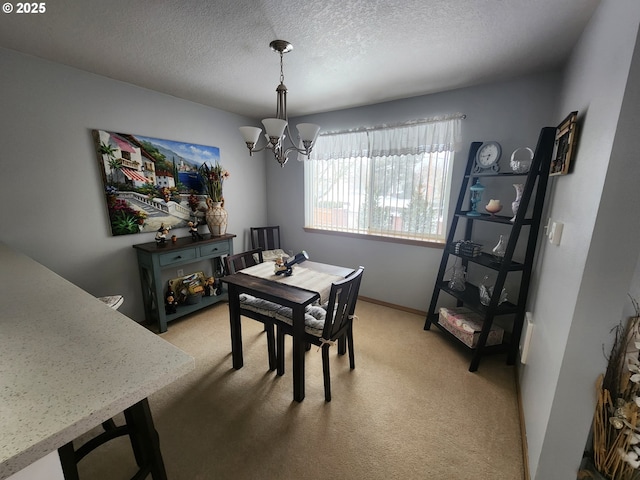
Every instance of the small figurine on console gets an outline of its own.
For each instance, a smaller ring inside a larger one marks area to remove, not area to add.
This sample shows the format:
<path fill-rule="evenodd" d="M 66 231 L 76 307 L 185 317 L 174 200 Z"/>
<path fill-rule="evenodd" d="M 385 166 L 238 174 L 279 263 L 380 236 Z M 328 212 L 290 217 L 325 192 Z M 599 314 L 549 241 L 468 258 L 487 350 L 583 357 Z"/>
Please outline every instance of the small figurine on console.
<path fill-rule="evenodd" d="M 165 313 L 167 314 L 171 314 L 176 313 L 178 303 L 175 296 L 175 293 L 169 288 L 165 297 Z"/>
<path fill-rule="evenodd" d="M 164 245 L 169 231 L 169 229 L 162 223 L 155 236 L 155 240 L 158 245 Z"/>
<path fill-rule="evenodd" d="M 214 280 L 214 285 L 215 289 L 214 291 L 215 295 L 221 295 L 223 292 L 223 282 L 219 279 L 221 278 L 218 278 Z"/>
<path fill-rule="evenodd" d="M 189 223 L 188 221 L 189 230 L 193 240 L 195 241 L 204 239 L 203 238 L 203 237 L 198 231 L 199 222 L 196 218 L 195 222 L 190 221 Z"/>
<path fill-rule="evenodd" d="M 215 294 L 214 287 L 215 281 L 214 277 L 208 277 L 205 282 L 204 289 L 204 295 L 208 297 L 212 296 Z"/>

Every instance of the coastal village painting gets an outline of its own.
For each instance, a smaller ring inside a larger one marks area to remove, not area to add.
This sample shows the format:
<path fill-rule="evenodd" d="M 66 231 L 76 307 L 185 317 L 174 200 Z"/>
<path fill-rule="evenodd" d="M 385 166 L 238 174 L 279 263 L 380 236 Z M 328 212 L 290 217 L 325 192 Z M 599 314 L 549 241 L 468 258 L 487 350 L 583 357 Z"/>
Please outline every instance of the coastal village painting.
<path fill-rule="evenodd" d="M 130 134 L 92 130 L 98 161 L 102 175 L 111 231 L 113 236 L 149 232 L 156 232 L 164 227 L 168 229 L 186 227 L 190 221 L 196 220 L 199 206 L 204 205 L 205 191 L 197 169 L 204 163 L 215 165 L 220 160 L 220 152 L 218 147 L 184 143 Z"/>

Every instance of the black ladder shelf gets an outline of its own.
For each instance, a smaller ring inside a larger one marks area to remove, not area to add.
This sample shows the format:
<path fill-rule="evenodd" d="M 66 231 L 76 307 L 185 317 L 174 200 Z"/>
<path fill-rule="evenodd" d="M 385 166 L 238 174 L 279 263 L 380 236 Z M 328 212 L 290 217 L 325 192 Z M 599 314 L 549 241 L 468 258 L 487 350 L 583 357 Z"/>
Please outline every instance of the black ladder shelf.
<path fill-rule="evenodd" d="M 457 307 L 463 306 L 481 315 L 484 319 L 477 345 L 473 350 L 469 371 L 477 371 L 482 355 L 486 354 L 507 352 L 507 365 L 515 362 L 524 321 L 527 297 L 541 219 L 554 145 L 556 129 L 552 127 L 545 127 L 541 131 L 529 172 L 524 174 L 508 173 L 472 173 L 475 156 L 482 142 L 473 142 L 470 147 L 467 165 L 456 206 L 455 214 L 448 235 L 424 328 L 429 331 L 432 323 L 439 327 L 445 335 L 464 346 L 471 349 L 439 323 L 437 306 L 439 297 L 443 292 L 456 298 Z M 511 222 L 509 216 L 482 214 L 478 216 L 467 216 L 468 210 L 462 210 L 470 181 L 481 177 L 499 177 L 509 179 L 516 177 L 526 177 L 524 189 L 515 221 Z M 490 254 L 484 253 L 474 257 L 456 253 L 452 246 L 456 240 L 456 233 L 460 219 L 465 219 L 464 240 L 472 240 L 474 222 L 478 221 L 511 226 L 511 230 L 502 262 L 496 263 Z M 470 263 L 498 272 L 489 306 L 480 304 L 479 287 L 468 282 L 464 291 L 451 290 L 444 278 L 450 256 L 459 257 L 466 269 Z M 512 332 L 505 331 L 503 342 L 499 345 L 485 346 L 495 317 L 501 315 L 513 315 Z M 512 272 L 522 272 L 516 304 L 508 301 L 498 304 L 499 298 L 508 275 Z M 528 226 L 528 239 L 523 263 L 512 261 L 514 253 L 523 226 Z M 533 196 L 534 200 L 531 216 L 527 217 L 528 207 Z"/>

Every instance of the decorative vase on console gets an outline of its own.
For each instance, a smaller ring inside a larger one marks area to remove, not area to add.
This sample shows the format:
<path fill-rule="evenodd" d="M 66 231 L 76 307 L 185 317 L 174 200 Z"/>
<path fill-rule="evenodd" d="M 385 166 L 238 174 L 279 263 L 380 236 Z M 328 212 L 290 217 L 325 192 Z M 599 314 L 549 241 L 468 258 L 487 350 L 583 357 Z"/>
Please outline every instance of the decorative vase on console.
<path fill-rule="evenodd" d="M 207 197 L 206 201 L 207 205 L 207 209 L 205 213 L 205 219 L 210 232 L 214 236 L 223 236 L 226 232 L 228 220 L 228 213 L 223 207 L 221 202 L 214 202 L 211 198 Z"/>
<path fill-rule="evenodd" d="M 223 168 L 218 162 L 211 167 L 204 162 L 198 169 L 201 178 L 201 182 L 204 186 L 208 195 L 206 201 L 205 220 L 212 236 L 221 236 L 226 233 L 228 218 L 228 214 L 223 207 L 224 203 L 223 194 L 223 182 L 230 176 L 228 171 Z"/>
<path fill-rule="evenodd" d="M 515 222 L 516 216 L 518 211 L 524 188 L 524 184 L 513 184 L 514 189 L 515 187 L 516 193 L 516 198 L 512 203 L 513 218 L 511 218 L 510 222 Z"/>

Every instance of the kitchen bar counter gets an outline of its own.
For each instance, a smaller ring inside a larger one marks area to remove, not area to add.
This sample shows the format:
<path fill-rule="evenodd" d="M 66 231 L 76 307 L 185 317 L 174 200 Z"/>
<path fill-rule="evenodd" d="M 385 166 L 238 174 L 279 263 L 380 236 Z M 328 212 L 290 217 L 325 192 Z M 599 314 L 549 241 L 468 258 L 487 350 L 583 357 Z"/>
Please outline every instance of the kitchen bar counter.
<path fill-rule="evenodd" d="M 193 358 L 40 264 L 0 243 L 0 406 L 0 480 L 6 478 L 50 453 L 179 378 L 194 368 Z"/>

